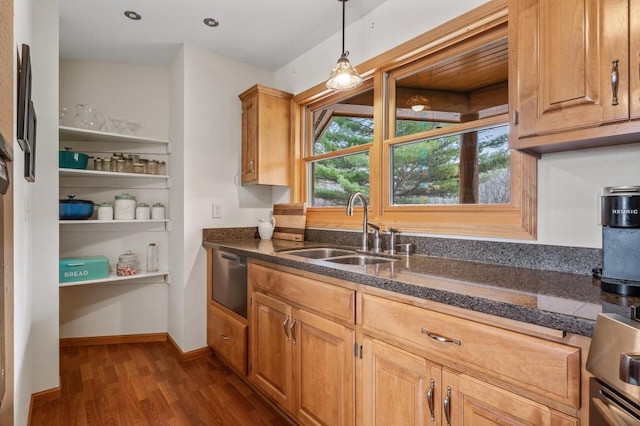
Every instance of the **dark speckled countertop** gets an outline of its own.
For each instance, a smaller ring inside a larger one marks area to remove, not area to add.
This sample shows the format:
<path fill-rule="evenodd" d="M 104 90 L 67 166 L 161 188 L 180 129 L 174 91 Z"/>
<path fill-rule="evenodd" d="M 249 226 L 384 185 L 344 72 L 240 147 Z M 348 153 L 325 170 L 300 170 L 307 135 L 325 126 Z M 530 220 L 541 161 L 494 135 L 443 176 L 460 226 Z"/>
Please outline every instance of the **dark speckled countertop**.
<path fill-rule="evenodd" d="M 328 246 L 314 242 L 297 242 L 278 240 L 263 240 L 247 238 L 222 241 L 202 242 L 205 248 L 222 248 L 239 254 L 274 263 L 420 298 L 580 335 L 592 336 L 597 314 L 603 312 L 612 312 L 628 317 L 632 306 L 640 306 L 640 297 L 630 298 L 602 292 L 598 280 L 586 275 L 497 265 L 421 255 L 401 256 L 394 262 L 371 265 L 343 265 L 315 259 L 307 259 L 281 252 L 288 249 L 309 247 Z"/>

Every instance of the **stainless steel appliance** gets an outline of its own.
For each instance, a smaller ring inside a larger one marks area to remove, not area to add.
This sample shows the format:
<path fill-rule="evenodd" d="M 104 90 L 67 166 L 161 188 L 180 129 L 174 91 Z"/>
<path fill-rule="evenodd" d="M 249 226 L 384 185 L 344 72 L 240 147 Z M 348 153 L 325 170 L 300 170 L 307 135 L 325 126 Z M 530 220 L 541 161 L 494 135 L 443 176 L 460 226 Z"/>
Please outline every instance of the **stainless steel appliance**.
<path fill-rule="evenodd" d="M 212 273 L 212 299 L 217 302 L 247 319 L 247 276 L 246 257 L 232 253 L 219 250 L 213 250 Z"/>
<path fill-rule="evenodd" d="M 601 210 L 603 238 L 603 261 L 601 277 L 601 288 L 606 291 L 629 296 L 640 296 L 640 186 L 604 187 L 601 205 Z"/>
<path fill-rule="evenodd" d="M 640 322 L 633 319 L 628 319 L 616 314 L 599 314 L 597 320 L 587 361 L 587 370 L 596 376 L 590 379 L 590 388 L 589 425 L 594 426 L 640 426 Z"/>

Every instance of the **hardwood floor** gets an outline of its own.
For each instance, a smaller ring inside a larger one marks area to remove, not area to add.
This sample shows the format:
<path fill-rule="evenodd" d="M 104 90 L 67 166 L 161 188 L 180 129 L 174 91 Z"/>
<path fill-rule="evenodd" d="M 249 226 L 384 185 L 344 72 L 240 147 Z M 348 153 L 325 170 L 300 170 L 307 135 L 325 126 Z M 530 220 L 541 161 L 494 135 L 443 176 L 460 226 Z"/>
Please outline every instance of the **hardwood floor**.
<path fill-rule="evenodd" d="M 167 343 L 163 342 L 66 347 L 61 348 L 61 398 L 33 407 L 30 424 L 51 426 L 92 425 L 288 425 L 287 420 L 282 417 L 233 372 L 212 355 L 182 363 L 172 355 Z"/>

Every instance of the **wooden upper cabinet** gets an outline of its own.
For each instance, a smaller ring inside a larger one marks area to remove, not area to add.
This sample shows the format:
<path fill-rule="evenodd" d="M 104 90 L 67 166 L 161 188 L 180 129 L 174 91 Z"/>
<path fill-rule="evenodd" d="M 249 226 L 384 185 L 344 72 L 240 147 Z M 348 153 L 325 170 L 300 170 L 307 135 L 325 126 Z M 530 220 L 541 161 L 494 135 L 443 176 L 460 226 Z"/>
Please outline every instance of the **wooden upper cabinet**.
<path fill-rule="evenodd" d="M 289 185 L 291 154 L 291 93 L 256 85 L 239 95 L 242 102 L 242 184 Z"/>
<path fill-rule="evenodd" d="M 606 136 L 606 132 L 594 133 L 586 129 L 629 120 L 630 75 L 629 70 L 629 0 L 509 0 L 510 98 L 512 121 L 510 140 L 513 148 L 544 152 L 583 147 L 579 144 L 570 145 L 573 141 Z M 604 139 L 584 146 L 604 145 L 608 142 Z M 620 132 L 620 129 L 611 129 L 611 133 Z"/>

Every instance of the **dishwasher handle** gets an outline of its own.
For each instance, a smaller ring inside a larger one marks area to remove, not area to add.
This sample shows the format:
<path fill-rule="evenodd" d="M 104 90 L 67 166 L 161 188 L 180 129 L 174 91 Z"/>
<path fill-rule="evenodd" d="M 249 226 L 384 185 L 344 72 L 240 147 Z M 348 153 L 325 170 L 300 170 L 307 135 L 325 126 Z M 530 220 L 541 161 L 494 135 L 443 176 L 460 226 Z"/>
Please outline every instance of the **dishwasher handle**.
<path fill-rule="evenodd" d="M 220 252 L 220 257 L 227 260 L 237 263 L 240 266 L 246 267 L 246 258 L 245 256 L 241 256 L 230 253 L 224 252 Z"/>

